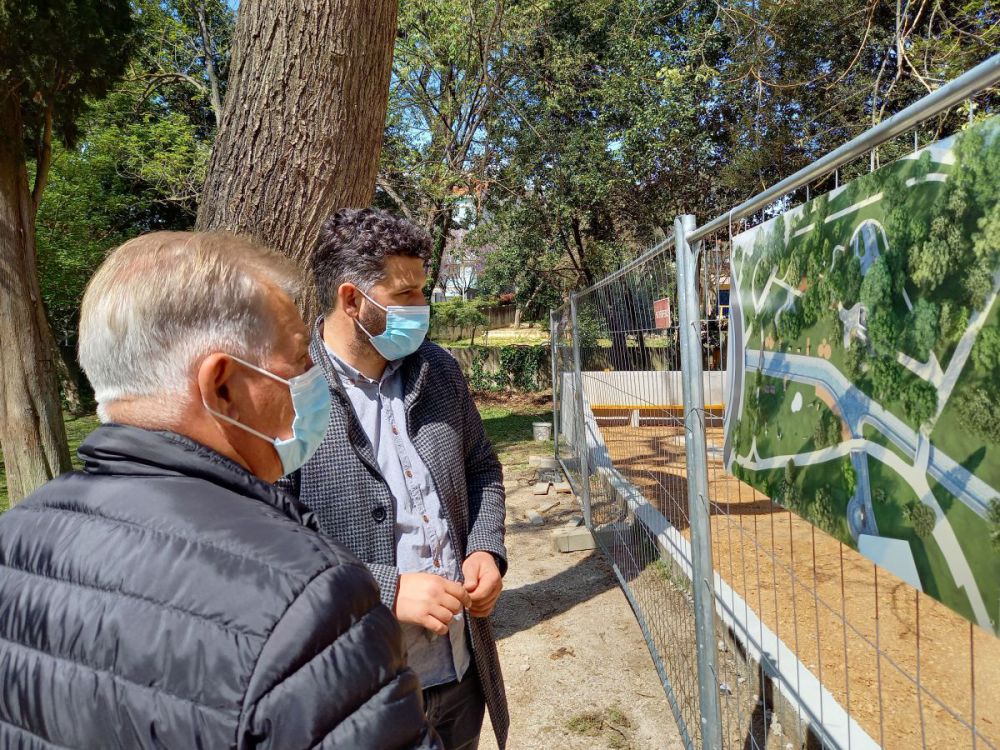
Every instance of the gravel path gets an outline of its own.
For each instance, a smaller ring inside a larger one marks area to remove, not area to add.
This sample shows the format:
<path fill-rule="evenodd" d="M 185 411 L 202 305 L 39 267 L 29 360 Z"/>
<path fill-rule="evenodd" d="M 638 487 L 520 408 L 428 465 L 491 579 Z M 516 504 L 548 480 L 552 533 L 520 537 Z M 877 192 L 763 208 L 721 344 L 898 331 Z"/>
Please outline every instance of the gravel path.
<path fill-rule="evenodd" d="M 579 512 L 572 495 L 534 496 L 522 466 L 508 473 L 522 475 L 508 484 L 508 545 L 511 564 L 495 616 L 500 653 L 511 710 L 510 750 L 538 748 L 622 748 L 670 750 L 683 748 L 670 709 L 640 630 L 608 564 L 595 552 L 558 553 L 552 550 L 551 533 Z M 545 525 L 533 526 L 526 519 L 528 511 L 561 500 L 559 505 L 543 513 Z M 496 746 L 487 718 L 481 748 L 495 750 Z"/>

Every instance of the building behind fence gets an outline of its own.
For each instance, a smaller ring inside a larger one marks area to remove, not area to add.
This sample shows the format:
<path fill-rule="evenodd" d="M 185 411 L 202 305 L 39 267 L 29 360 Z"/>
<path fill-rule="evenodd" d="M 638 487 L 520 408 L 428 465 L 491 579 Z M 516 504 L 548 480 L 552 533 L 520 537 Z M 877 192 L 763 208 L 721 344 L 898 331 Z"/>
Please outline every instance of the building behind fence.
<path fill-rule="evenodd" d="M 999 55 L 779 184 L 697 229 L 691 216 L 676 219 L 673 237 L 591 287 L 575 294 L 551 318 L 553 392 L 557 456 L 581 501 L 586 521 L 616 573 L 638 619 L 684 742 L 690 748 L 997 748 L 1000 744 L 1000 641 L 728 473 L 724 468 L 727 365 L 730 321 L 729 241 L 732 229 L 762 211 L 1000 80 Z"/>

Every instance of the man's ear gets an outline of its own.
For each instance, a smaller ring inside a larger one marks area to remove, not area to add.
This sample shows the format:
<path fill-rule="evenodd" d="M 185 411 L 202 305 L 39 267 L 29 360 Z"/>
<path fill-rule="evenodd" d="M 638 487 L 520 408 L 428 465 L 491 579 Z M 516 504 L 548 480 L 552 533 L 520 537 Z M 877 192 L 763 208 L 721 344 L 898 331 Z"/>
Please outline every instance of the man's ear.
<path fill-rule="evenodd" d="M 236 370 L 235 362 L 224 353 L 217 352 L 207 355 L 198 367 L 197 382 L 202 400 L 212 410 L 235 419 L 239 418 L 238 410 L 233 396 L 232 379 Z"/>
<path fill-rule="evenodd" d="M 343 282 L 338 289 L 338 301 L 340 309 L 351 318 L 358 318 L 360 315 L 360 309 L 363 296 L 356 286 L 349 282 Z"/>

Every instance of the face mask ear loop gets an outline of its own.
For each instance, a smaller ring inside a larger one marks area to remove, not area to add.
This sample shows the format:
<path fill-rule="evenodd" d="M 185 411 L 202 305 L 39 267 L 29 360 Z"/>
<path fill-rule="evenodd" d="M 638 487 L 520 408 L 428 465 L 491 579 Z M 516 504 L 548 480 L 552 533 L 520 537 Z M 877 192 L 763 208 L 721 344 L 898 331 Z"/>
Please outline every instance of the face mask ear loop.
<path fill-rule="evenodd" d="M 270 437 L 226 415 L 211 408 L 203 397 L 203 405 L 206 410 L 215 417 L 241 429 L 273 445 L 275 442 L 275 438 Z"/>
<path fill-rule="evenodd" d="M 365 327 L 360 321 L 359 319 L 355 319 L 354 321 L 356 324 L 370 339 L 375 338 Z"/>
<path fill-rule="evenodd" d="M 289 387 L 291 382 L 265 369 L 253 364 L 233 355 L 227 355 L 233 360 L 259 373 L 284 384 Z"/>
<path fill-rule="evenodd" d="M 369 295 L 359 288 L 358 290 L 367 300 L 380 309 L 384 312 L 388 313 L 389 312 L 388 308 L 382 305 L 369 296 Z"/>
<path fill-rule="evenodd" d="M 354 287 L 360 292 L 364 298 L 387 314 L 388 315 L 388 310 L 373 299 L 359 287 Z M 354 321 L 359 328 L 371 339 L 376 338 L 373 334 L 372 335 L 361 322 L 359 317 L 354 319 Z"/>
<path fill-rule="evenodd" d="M 202 402 L 204 407 L 210 414 L 259 438 L 273 445 L 277 439 L 271 437 L 228 416 L 211 408 L 203 396 Z M 246 367 L 266 376 L 287 386 L 292 387 L 289 381 L 241 358 L 230 354 L 229 358 Z"/>

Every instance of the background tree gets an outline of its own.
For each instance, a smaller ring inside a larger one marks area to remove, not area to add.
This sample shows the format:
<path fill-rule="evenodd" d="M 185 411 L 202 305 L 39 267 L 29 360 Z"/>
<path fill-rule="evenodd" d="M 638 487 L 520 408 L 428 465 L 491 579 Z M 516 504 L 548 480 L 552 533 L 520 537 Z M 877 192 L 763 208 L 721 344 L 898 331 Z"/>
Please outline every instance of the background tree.
<path fill-rule="evenodd" d="M 0 277 L 5 287 L 0 298 L 0 339 L 5 343 L 0 356 L 0 447 L 3 451 L 10 501 L 14 502 L 70 466 L 55 368 L 57 352 L 44 309 L 38 279 L 35 231 L 36 219 L 49 176 L 54 142 L 58 139 L 71 144 L 77 134 L 76 121 L 85 107 L 86 97 L 101 97 L 123 72 L 130 50 L 133 25 L 127 2 L 54 2 L 43 4 L 19 0 L 0 2 Z M 33 179 L 29 180 L 28 161 L 32 162 Z"/>
<path fill-rule="evenodd" d="M 908 328 L 912 333 L 912 340 L 917 358 L 923 361 L 927 360 L 939 336 L 939 314 L 937 305 L 921 297 L 915 304 L 911 314 Z"/>
<path fill-rule="evenodd" d="M 373 196 L 386 113 L 391 60 L 396 29 L 397 0 L 344 0 L 335 3 L 279 4 L 247 0 L 240 5 L 234 36 L 227 95 L 196 222 L 198 229 L 222 229 L 245 233 L 301 261 L 309 256 L 321 224 L 335 208 L 370 205 Z"/>
<path fill-rule="evenodd" d="M 983 374 L 995 372 L 1000 368 L 1000 327 L 994 326 L 986 326 L 981 329 L 972 351 L 972 357 L 976 370 Z"/>
<path fill-rule="evenodd" d="M 932 536 L 935 527 L 937 522 L 936 516 L 932 508 L 919 502 L 912 502 L 906 508 L 906 516 L 912 525 L 916 534 L 923 539 Z"/>
<path fill-rule="evenodd" d="M 437 284 L 444 252 L 456 217 L 461 213 L 476 212 L 488 187 L 490 173 L 498 157 L 491 121 L 503 107 L 503 100 L 513 74 L 511 50 L 522 44 L 527 34 L 535 34 L 539 12 L 535 5 L 501 0 L 401 0 L 394 56 L 386 144 L 377 184 L 385 202 L 431 231 L 434 241 L 427 288 L 431 291 Z"/>
<path fill-rule="evenodd" d="M 76 119 L 79 135 L 70 147 L 54 141 L 47 188 L 37 216 L 37 240 L 40 289 L 65 368 L 60 374 L 64 399 L 70 411 L 77 415 L 91 410 L 89 387 L 76 364 L 78 313 L 84 287 L 108 250 L 135 234 L 158 229 L 187 229 L 192 226 L 215 132 L 213 88 L 224 93 L 229 41 L 236 14 L 224 6 L 198 6 L 212 9 L 207 28 L 214 54 L 211 67 L 202 61 L 199 11 L 183 1 L 133 0 L 135 51 L 121 80 Z"/>

